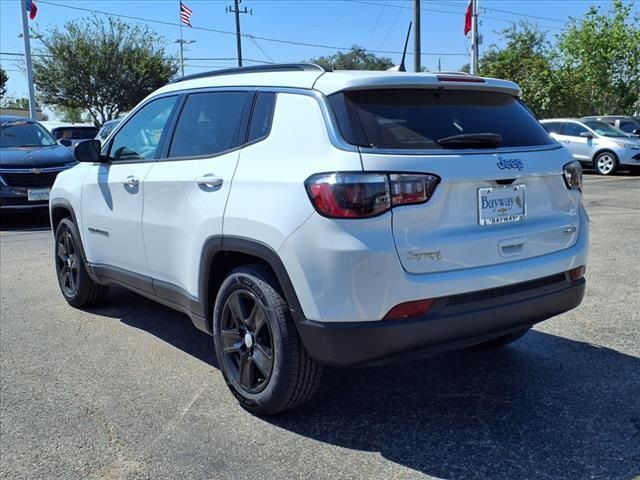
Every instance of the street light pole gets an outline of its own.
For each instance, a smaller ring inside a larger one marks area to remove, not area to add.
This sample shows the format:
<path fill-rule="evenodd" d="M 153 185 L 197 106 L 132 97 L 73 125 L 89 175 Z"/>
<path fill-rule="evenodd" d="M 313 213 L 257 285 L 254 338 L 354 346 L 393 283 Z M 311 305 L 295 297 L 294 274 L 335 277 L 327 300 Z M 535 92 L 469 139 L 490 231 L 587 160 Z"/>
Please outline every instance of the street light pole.
<path fill-rule="evenodd" d="M 30 117 L 36 119 L 37 111 L 33 78 L 33 73 L 31 53 L 29 28 L 28 23 L 27 13 L 24 0 L 20 0 L 20 7 L 22 14 L 23 33 L 24 41 L 25 54 L 27 74 L 27 79 L 29 95 L 29 113 Z"/>

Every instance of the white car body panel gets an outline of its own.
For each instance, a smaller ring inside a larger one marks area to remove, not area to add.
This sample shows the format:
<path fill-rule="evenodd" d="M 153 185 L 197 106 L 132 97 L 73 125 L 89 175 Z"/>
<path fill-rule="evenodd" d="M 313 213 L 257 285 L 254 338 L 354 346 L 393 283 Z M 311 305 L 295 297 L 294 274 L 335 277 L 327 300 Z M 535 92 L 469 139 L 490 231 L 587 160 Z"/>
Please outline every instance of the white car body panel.
<path fill-rule="evenodd" d="M 112 266 L 143 275 L 149 274 L 141 223 L 142 217 L 144 193 L 144 179 L 154 165 L 150 162 L 99 165 L 90 165 L 82 188 L 82 204 L 80 210 L 84 226 L 85 253 L 89 262 L 97 264 Z M 138 180 L 138 186 L 129 186 L 127 182 L 130 176 Z"/>
<path fill-rule="evenodd" d="M 143 232 L 149 266 L 149 274 L 152 278 L 173 284 L 196 298 L 200 264 L 194 258 L 200 257 L 205 240 L 215 234 L 222 233 L 224 212 L 239 154 L 238 149 L 228 153 L 209 158 L 170 160 L 155 162 L 145 180 L 144 212 L 142 216 Z M 195 180 L 205 176 L 222 180 L 221 186 L 198 184 Z"/>

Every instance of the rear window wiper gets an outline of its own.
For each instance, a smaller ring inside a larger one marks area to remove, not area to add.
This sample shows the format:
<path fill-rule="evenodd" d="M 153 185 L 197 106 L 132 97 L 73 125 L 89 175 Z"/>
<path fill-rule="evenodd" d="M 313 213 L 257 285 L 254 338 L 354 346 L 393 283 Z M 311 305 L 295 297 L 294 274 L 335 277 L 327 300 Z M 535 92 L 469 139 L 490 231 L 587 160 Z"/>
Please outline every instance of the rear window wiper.
<path fill-rule="evenodd" d="M 486 148 L 497 147 L 501 145 L 503 141 L 503 137 L 499 134 L 495 133 L 469 133 L 467 134 L 460 134 L 441 138 L 435 141 L 441 146 L 447 148 L 459 147 L 460 148 Z"/>

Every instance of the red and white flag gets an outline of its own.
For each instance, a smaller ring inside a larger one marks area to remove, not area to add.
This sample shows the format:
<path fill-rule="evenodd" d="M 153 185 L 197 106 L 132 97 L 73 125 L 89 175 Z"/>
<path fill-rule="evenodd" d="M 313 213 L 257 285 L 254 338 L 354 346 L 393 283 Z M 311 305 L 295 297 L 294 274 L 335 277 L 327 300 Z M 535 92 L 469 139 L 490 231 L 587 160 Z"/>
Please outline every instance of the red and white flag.
<path fill-rule="evenodd" d="M 29 18 L 33 21 L 36 17 L 38 9 L 35 3 L 35 0 L 25 0 L 25 1 L 24 5 L 27 12 L 29 12 Z"/>
<path fill-rule="evenodd" d="M 180 2 L 180 16 L 181 22 L 185 24 L 190 27 L 192 27 L 191 23 L 190 22 L 190 18 L 192 14 L 193 13 L 191 9 L 185 5 L 181 0 Z"/>
<path fill-rule="evenodd" d="M 470 0 L 467 8 L 465 16 L 464 33 L 465 37 L 471 31 L 472 27 L 472 10 L 473 10 L 472 6 L 473 0 Z"/>

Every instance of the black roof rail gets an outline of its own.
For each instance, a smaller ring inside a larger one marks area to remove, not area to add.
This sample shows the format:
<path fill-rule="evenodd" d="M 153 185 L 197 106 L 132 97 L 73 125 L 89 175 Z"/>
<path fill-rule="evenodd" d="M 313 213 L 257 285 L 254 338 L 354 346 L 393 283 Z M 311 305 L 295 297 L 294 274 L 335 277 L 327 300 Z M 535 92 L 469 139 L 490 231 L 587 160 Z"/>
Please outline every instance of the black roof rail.
<path fill-rule="evenodd" d="M 319 65 L 311 63 L 290 63 L 286 64 L 278 64 L 260 65 L 232 68 L 203 72 L 184 76 L 174 79 L 169 83 L 173 83 L 200 78 L 249 73 L 257 73 L 297 71 L 311 71 L 326 72 L 330 71 Z"/>

